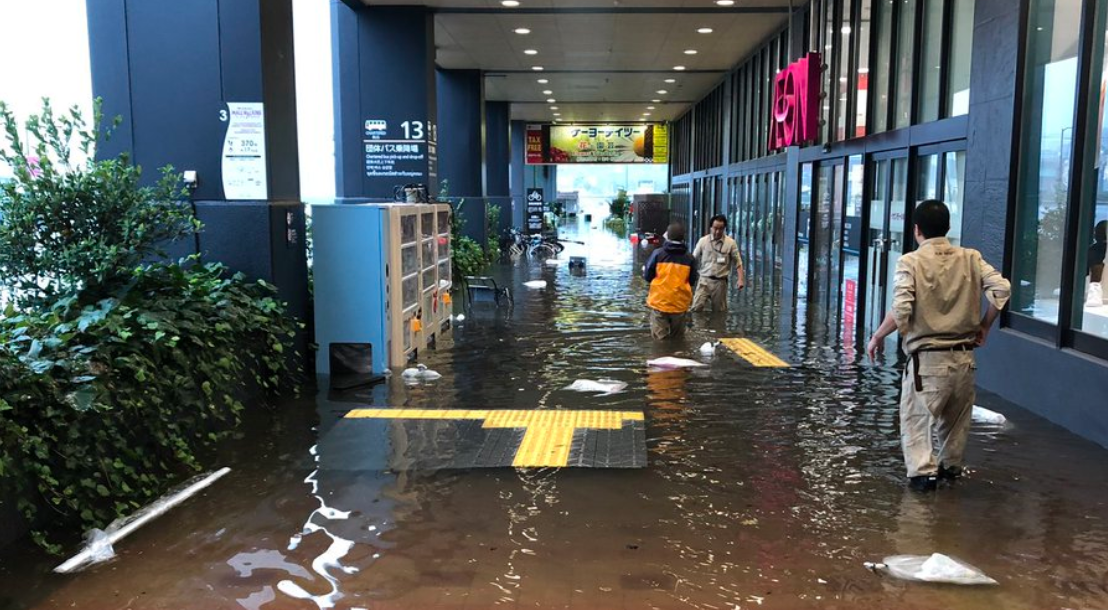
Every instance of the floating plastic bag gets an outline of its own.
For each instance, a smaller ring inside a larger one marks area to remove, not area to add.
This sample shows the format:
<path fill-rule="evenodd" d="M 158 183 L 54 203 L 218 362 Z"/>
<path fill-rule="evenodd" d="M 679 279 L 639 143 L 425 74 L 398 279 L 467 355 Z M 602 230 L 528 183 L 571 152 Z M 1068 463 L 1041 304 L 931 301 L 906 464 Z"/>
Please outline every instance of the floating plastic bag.
<path fill-rule="evenodd" d="M 899 555 L 886 557 L 881 564 L 865 564 L 871 569 L 884 572 L 897 578 L 913 581 L 968 585 L 996 585 L 1000 583 L 986 575 L 980 570 L 962 561 L 940 553 L 930 555 Z"/>
<path fill-rule="evenodd" d="M 560 263 L 560 261 L 556 259 L 547 259 L 544 263 L 548 266 L 558 266 Z"/>
<path fill-rule="evenodd" d="M 456 314 L 458 315 L 454 316 L 454 320 L 458 322 L 463 322 L 466 318 L 464 314 Z"/>
<path fill-rule="evenodd" d="M 973 422 L 998 425 L 1002 425 L 1008 422 L 1006 417 L 1002 414 L 974 405 L 972 409 L 972 413 L 971 417 Z"/>
<path fill-rule="evenodd" d="M 547 287 L 547 281 L 543 280 L 535 280 L 533 281 L 524 282 L 524 286 L 528 288 L 537 289 L 543 289 Z"/>
<path fill-rule="evenodd" d="M 647 360 L 647 365 L 654 368 L 663 369 L 693 368 L 702 367 L 707 367 L 708 365 L 694 360 L 672 357 L 663 357 L 661 358 Z"/>
<path fill-rule="evenodd" d="M 719 342 L 705 342 L 700 348 L 700 353 L 705 356 L 711 356 L 715 354 L 716 347 L 719 345 Z"/>
<path fill-rule="evenodd" d="M 611 394 L 619 392 L 623 390 L 627 387 L 626 383 L 608 379 L 594 380 L 580 379 L 565 388 L 565 390 L 589 393 L 596 392 L 604 394 Z"/>
<path fill-rule="evenodd" d="M 441 374 L 427 368 L 426 365 L 420 364 L 416 366 L 418 367 L 405 369 L 402 373 L 402 377 L 406 383 L 417 383 L 421 381 L 431 381 L 441 378 Z"/>

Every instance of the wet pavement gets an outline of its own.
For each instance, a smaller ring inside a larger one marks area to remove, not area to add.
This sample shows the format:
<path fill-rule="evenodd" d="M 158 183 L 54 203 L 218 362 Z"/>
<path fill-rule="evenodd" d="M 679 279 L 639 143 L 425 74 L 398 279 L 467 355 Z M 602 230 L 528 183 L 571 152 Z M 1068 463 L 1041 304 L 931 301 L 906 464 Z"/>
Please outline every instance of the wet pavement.
<path fill-rule="evenodd" d="M 969 477 L 926 497 L 905 491 L 897 430 L 896 369 L 857 362 L 813 312 L 795 312 L 778 304 L 772 273 L 735 297 L 729 316 L 697 318 L 685 341 L 661 345 L 651 341 L 644 314 L 645 284 L 636 277 L 644 253 L 602 229 L 580 229 L 587 246 L 571 246 L 557 268 L 526 260 L 494 270 L 514 288 L 515 306 L 509 310 L 483 306 L 469 313 L 448 342 L 421 360 L 444 377 L 410 388 L 396 375 L 385 385 L 353 395 L 308 397 L 285 405 L 278 415 L 259 414 L 212 464 L 234 469 L 216 485 L 122 542 L 113 561 L 64 578 L 48 572 L 59 561 L 23 544 L 0 555 L 0 609 L 226 609 L 737 608 L 1059 609 L 1108 607 L 1108 452 L 992 396 L 979 396 L 978 403 L 1007 414 L 1008 427 L 975 426 L 968 451 Z M 343 419 L 348 411 L 373 407 L 431 410 L 605 410 L 644 413 L 646 468 L 454 468 L 451 464 L 474 433 L 450 422 Z M 862 564 L 888 555 L 944 552 L 969 562 L 1000 582 L 996 588 L 974 588 L 901 582 L 866 571 Z M 727 337 L 747 338 L 792 365 L 788 368 L 759 368 L 720 349 L 705 369 L 647 372 L 646 359 L 665 355 L 698 359 L 701 343 Z M 628 383 L 621 393 L 595 396 L 562 390 L 575 380 L 602 378 Z M 586 275 L 572 275 L 565 262 L 570 254 L 589 257 Z M 522 281 L 547 279 L 546 290 L 526 289 Z"/>

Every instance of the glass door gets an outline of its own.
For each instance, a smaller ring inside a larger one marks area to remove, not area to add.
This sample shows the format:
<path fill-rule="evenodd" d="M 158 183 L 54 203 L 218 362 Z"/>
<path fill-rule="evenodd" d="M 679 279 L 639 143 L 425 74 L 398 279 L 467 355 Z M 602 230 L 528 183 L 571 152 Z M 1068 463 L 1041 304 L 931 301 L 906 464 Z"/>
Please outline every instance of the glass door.
<path fill-rule="evenodd" d="M 865 290 L 863 320 L 864 337 L 868 337 L 877 329 L 891 304 L 897 262 L 909 244 L 906 234 L 906 220 L 908 215 L 907 180 L 907 159 L 903 157 L 873 159 L 871 167 L 872 178 L 868 194 L 869 211 L 866 232 L 866 265 L 861 282 Z"/>
<path fill-rule="evenodd" d="M 865 188 L 864 176 L 865 166 L 861 155 L 848 157 L 845 168 L 845 188 L 843 200 L 841 229 L 842 239 L 842 290 L 839 304 L 841 315 L 842 343 L 848 357 L 852 357 L 857 340 L 857 332 L 859 317 L 859 299 L 862 293 L 860 283 L 863 242 L 862 217 Z"/>

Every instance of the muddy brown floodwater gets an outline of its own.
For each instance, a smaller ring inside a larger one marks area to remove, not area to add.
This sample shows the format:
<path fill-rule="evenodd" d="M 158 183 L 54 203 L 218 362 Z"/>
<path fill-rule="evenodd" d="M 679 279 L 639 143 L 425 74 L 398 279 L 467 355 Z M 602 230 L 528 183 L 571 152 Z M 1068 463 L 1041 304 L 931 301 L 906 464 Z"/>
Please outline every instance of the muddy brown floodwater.
<path fill-rule="evenodd" d="M 513 310 L 473 310 L 440 349 L 422 360 L 443 379 L 409 389 L 398 379 L 353 396 L 312 396 L 286 403 L 276 416 L 257 416 L 212 466 L 231 466 L 230 476 L 119 544 L 115 560 L 65 577 L 49 572 L 56 562 L 27 543 L 5 549 L 0 560 L 0 609 L 327 609 L 542 608 L 1019 609 L 1108 608 L 1108 452 L 990 395 L 977 401 L 1010 417 L 1005 428 L 976 426 L 969 443 L 969 477 L 926 497 L 905 491 L 898 443 L 895 363 L 871 366 L 843 347 L 818 314 L 781 306 L 774 274 L 758 275 L 725 318 L 698 318 L 686 341 L 663 347 L 651 342 L 644 315 L 645 284 L 636 276 L 645 253 L 602 229 L 583 227 L 576 232 L 586 243 L 562 254 L 589 257 L 585 276 L 526 260 L 494 270 L 516 293 Z M 452 436 L 438 428 L 396 421 L 356 427 L 343 413 L 368 405 L 429 409 L 605 409 L 646 413 L 647 469 L 451 469 Z M 869 572 L 862 565 L 889 555 L 943 552 L 970 562 L 1001 583 L 997 587 L 977 588 L 907 583 Z M 699 344 L 723 337 L 748 337 L 793 365 L 786 369 L 759 369 L 720 351 L 707 369 L 649 373 L 645 359 L 668 354 L 699 359 Z M 596 397 L 561 389 L 580 378 L 611 378 L 629 384 L 623 393 Z M 521 282 L 547 279 L 546 290 L 529 290 Z"/>

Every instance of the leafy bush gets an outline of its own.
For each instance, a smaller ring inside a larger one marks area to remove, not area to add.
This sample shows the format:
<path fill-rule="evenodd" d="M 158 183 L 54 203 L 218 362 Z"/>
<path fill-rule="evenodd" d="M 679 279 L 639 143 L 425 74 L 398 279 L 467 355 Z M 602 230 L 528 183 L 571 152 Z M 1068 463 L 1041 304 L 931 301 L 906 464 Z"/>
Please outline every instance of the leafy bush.
<path fill-rule="evenodd" d="M 99 128 L 99 102 L 90 132 L 76 110 L 57 118 L 46 102 L 42 114 L 28 120 L 26 129 L 36 143 L 30 148 L 22 142 L 13 115 L 0 103 L 9 148 L 2 158 L 14 168 L 15 180 L 0 186 L 0 291 L 12 296 L 0 320 L 0 492 L 15 499 L 40 544 L 57 551 L 48 541 L 76 527 L 100 527 L 156 497 L 181 478 L 200 467 L 199 453 L 227 435 L 239 420 L 250 385 L 271 395 L 286 387 L 295 374 L 288 350 L 296 329 L 271 285 L 232 274 L 221 264 L 201 264 L 195 256 L 177 263 L 152 262 L 165 243 L 200 229 L 169 167 L 156 187 L 140 187 L 141 170 L 123 157 L 99 161 L 92 159 Z M 74 139 L 87 159 L 77 164 L 70 158 Z"/>
<path fill-rule="evenodd" d="M 20 304 L 45 305 L 62 296 L 80 291 L 94 297 L 112 293 L 129 281 L 130 271 L 142 262 L 163 254 L 161 247 L 168 242 L 190 235 L 200 227 L 188 204 L 180 202 L 184 197 L 179 178 L 170 167 L 163 168 L 161 180 L 153 187 L 140 187 L 141 169 L 129 163 L 127 156 L 97 162 L 92 159 L 101 117 L 99 103 L 95 104 L 94 127 L 90 131 L 76 108 L 58 117 L 46 100 L 41 114 L 28 118 L 25 127 L 34 144 L 22 141 L 18 124 L 12 112 L 0 101 L 0 113 L 10 150 L 0 149 L 0 160 L 10 165 L 16 179 L 0 186 L 3 218 L 0 224 L 0 275 Z M 73 140 L 86 160 L 81 165 L 74 162 Z"/>
<path fill-rule="evenodd" d="M 485 257 L 488 265 L 499 260 L 501 256 L 501 250 L 500 241 L 498 237 L 499 231 L 501 211 L 501 206 L 494 204 L 489 204 L 486 208 L 486 244 L 484 249 Z"/>
<path fill-rule="evenodd" d="M 623 219 L 628 215 L 630 204 L 630 200 L 625 189 L 619 189 L 617 195 L 609 204 L 609 212 L 611 217 Z"/>

